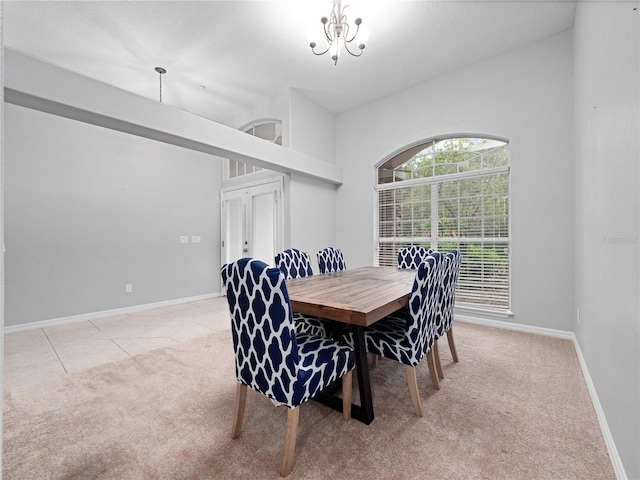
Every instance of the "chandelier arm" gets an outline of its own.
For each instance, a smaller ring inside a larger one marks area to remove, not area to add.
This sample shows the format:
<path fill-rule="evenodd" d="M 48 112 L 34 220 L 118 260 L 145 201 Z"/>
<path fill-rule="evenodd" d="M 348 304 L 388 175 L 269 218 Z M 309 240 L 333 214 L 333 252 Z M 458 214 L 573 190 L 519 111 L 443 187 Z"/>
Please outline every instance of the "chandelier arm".
<path fill-rule="evenodd" d="M 359 50 L 359 53 L 353 53 L 349 48 L 349 44 L 345 42 L 344 44 L 345 48 L 346 51 L 351 55 L 355 57 L 358 57 L 362 55 L 363 51 L 363 49 L 360 49 L 358 46 Z"/>
<path fill-rule="evenodd" d="M 312 51 L 314 55 L 320 56 L 323 55 L 329 51 L 331 45 L 329 45 L 325 50 L 319 53 L 315 51 L 315 47 L 312 47 Z"/>
<path fill-rule="evenodd" d="M 325 35 L 329 43 L 331 43 L 337 40 L 338 35 L 336 35 L 336 26 L 337 24 L 334 16 L 332 14 L 331 19 L 328 23 L 327 23 L 323 25 Z"/>
<path fill-rule="evenodd" d="M 331 43 L 334 41 L 334 40 L 330 34 L 331 33 L 327 28 L 325 25 L 324 30 L 325 36 L 328 42 Z"/>
<path fill-rule="evenodd" d="M 359 24 L 356 24 L 356 30 L 353 36 L 349 39 L 347 39 L 350 28 L 349 24 L 345 22 L 344 24 L 345 26 L 343 30 L 344 32 L 344 37 L 345 43 L 348 43 L 354 41 L 357 36 L 359 32 L 360 26 Z"/>

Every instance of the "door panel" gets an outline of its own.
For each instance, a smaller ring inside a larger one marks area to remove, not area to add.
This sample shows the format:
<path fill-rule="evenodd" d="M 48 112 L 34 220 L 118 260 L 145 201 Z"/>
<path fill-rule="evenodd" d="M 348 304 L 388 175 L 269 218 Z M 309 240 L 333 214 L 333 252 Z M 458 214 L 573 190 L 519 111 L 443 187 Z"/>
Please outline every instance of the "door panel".
<path fill-rule="evenodd" d="M 226 226 L 226 235 L 223 235 L 223 244 L 227 246 L 227 261 L 230 259 L 238 259 L 243 257 L 244 242 L 246 237 L 246 219 L 244 199 L 243 195 L 226 199 L 226 214 L 222 217 L 227 220 L 223 226 L 223 233 Z"/>
<path fill-rule="evenodd" d="M 283 238 L 282 179 L 231 190 L 222 190 L 222 260 L 223 264 L 245 257 L 257 258 L 268 264 L 273 264 L 275 253 L 282 250 Z"/>
<path fill-rule="evenodd" d="M 253 238 L 249 238 L 249 243 L 252 247 L 253 253 L 253 257 L 261 260 L 268 264 L 273 263 L 275 254 L 276 234 L 276 217 L 275 212 L 277 204 L 275 192 L 257 194 L 252 197 L 251 210 L 251 217 L 253 222 L 253 226 L 252 230 Z"/>

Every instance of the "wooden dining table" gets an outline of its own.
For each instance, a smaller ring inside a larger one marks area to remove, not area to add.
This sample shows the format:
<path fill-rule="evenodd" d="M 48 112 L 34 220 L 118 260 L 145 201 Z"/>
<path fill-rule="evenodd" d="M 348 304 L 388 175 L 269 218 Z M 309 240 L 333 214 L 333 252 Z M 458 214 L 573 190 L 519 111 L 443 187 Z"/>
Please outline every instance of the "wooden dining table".
<path fill-rule="evenodd" d="M 352 417 L 368 425 L 374 420 L 374 412 L 364 336 L 364 328 L 407 305 L 415 277 L 415 271 L 393 267 L 378 267 L 368 266 L 336 272 L 310 276 L 287 280 L 287 287 L 293 311 L 334 321 L 334 336 L 340 335 L 341 328 L 348 324 L 353 329 L 356 359 L 356 368 L 360 397 L 360 405 L 352 405 Z M 342 400 L 330 392 L 325 392 L 316 399 L 336 410 L 342 411 Z"/>

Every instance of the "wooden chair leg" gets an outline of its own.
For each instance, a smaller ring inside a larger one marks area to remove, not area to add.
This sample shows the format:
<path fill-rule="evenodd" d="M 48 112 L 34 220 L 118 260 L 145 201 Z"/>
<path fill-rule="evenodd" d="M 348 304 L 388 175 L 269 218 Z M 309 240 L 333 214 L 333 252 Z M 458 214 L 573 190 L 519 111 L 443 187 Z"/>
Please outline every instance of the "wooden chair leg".
<path fill-rule="evenodd" d="M 342 377 L 342 388 L 343 410 L 343 416 L 345 421 L 349 421 L 351 417 L 352 395 L 352 374 L 353 370 L 351 370 Z"/>
<path fill-rule="evenodd" d="M 293 464 L 296 443 L 299 417 L 299 407 L 288 409 L 284 453 L 282 465 L 280 472 L 281 477 L 286 477 L 291 473 Z"/>
<path fill-rule="evenodd" d="M 451 326 L 449 330 L 447 332 L 447 337 L 449 346 L 454 362 L 459 362 L 458 357 L 455 345 L 453 334 L 453 326 Z"/>
<path fill-rule="evenodd" d="M 416 371 L 415 367 L 406 365 L 406 371 L 407 379 L 410 395 L 413 403 L 414 409 L 416 416 L 421 417 L 424 415 L 422 410 L 421 403 L 417 385 Z"/>
<path fill-rule="evenodd" d="M 375 354 L 372 354 L 372 362 L 370 368 L 371 369 L 376 368 L 378 365 L 378 361 L 379 363 L 380 356 Z"/>
<path fill-rule="evenodd" d="M 439 378 L 444 379 L 444 376 L 441 364 L 439 353 L 438 344 L 438 340 L 435 340 L 433 350 L 434 348 L 434 358 L 435 362 L 436 370 L 438 374 Z"/>
<path fill-rule="evenodd" d="M 435 360 L 434 349 L 432 348 L 427 354 L 427 358 L 429 370 L 430 375 L 433 387 L 437 390 L 441 389 L 440 388 L 438 376 L 436 371 Z"/>
<path fill-rule="evenodd" d="M 234 423 L 232 433 L 232 438 L 234 439 L 239 437 L 242 427 L 244 413 L 246 401 L 247 386 L 238 382 L 236 392 L 236 399 L 234 417 Z"/>

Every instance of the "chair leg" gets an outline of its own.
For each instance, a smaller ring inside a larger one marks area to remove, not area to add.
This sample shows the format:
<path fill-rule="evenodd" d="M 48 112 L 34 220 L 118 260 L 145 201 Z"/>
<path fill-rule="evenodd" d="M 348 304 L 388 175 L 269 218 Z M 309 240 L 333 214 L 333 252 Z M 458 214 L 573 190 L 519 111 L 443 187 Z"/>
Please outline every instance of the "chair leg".
<path fill-rule="evenodd" d="M 239 437 L 242 427 L 245 406 L 246 402 L 246 398 L 247 386 L 238 382 L 236 392 L 236 399 L 233 430 L 232 431 L 232 438 L 234 439 Z"/>
<path fill-rule="evenodd" d="M 372 354 L 372 362 L 370 368 L 371 369 L 376 368 L 380 359 L 380 356 L 375 354 Z"/>
<path fill-rule="evenodd" d="M 352 374 L 353 370 L 349 370 L 342 378 L 342 388 L 343 410 L 343 416 L 345 421 L 349 421 L 351 417 L 352 395 Z"/>
<path fill-rule="evenodd" d="M 286 477 L 291 473 L 293 464 L 296 443 L 299 417 L 299 407 L 297 407 L 288 409 L 287 418 L 286 432 L 283 461 L 280 473 L 281 477 Z"/>
<path fill-rule="evenodd" d="M 406 370 L 407 379 L 410 395 L 413 403 L 414 409 L 416 416 L 421 417 L 424 415 L 422 410 L 421 403 L 417 385 L 416 371 L 415 367 L 407 365 Z"/>
<path fill-rule="evenodd" d="M 441 389 L 440 388 L 438 376 L 436 371 L 434 349 L 432 348 L 427 354 L 427 356 L 429 371 L 433 387 L 437 390 Z"/>
<path fill-rule="evenodd" d="M 435 340 L 433 350 L 434 348 L 434 358 L 435 362 L 436 370 L 438 374 L 439 378 L 444 379 L 444 376 L 441 364 L 439 353 L 438 344 L 438 340 Z"/>
<path fill-rule="evenodd" d="M 450 328 L 447 332 L 447 337 L 449 346 L 454 362 L 459 362 L 458 357 L 455 345 L 453 334 L 453 327 L 452 324 Z"/>

